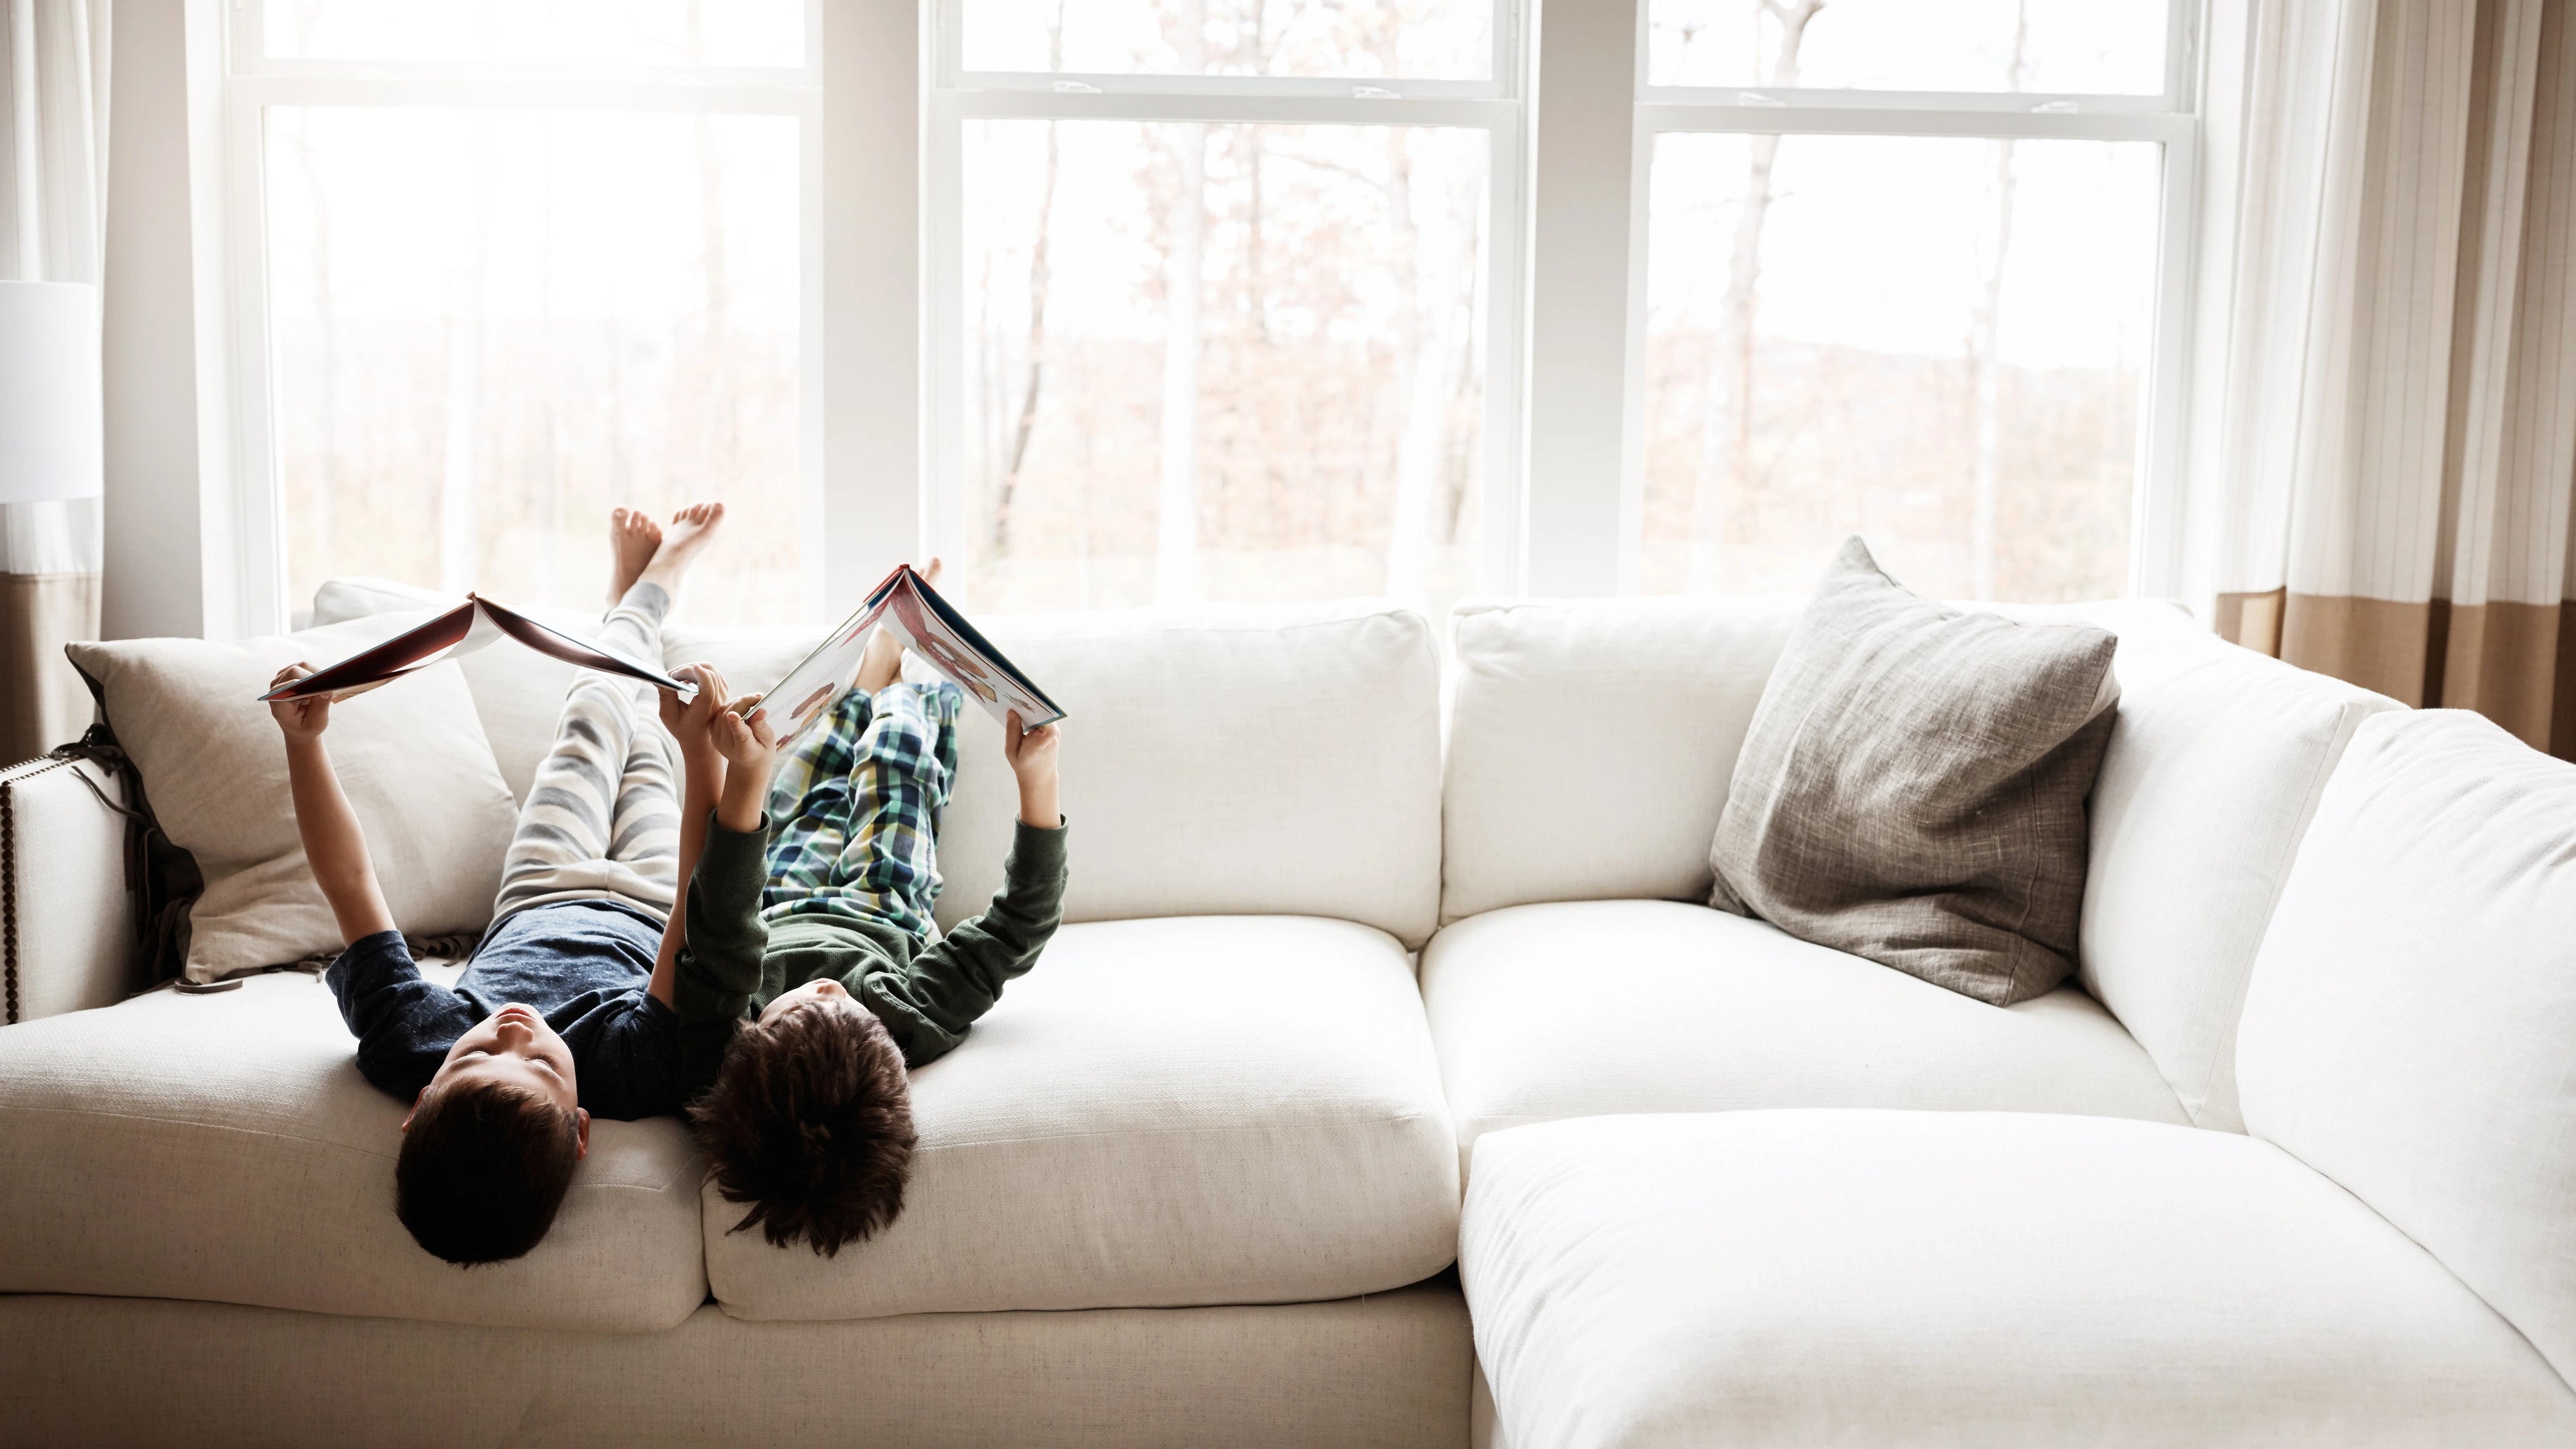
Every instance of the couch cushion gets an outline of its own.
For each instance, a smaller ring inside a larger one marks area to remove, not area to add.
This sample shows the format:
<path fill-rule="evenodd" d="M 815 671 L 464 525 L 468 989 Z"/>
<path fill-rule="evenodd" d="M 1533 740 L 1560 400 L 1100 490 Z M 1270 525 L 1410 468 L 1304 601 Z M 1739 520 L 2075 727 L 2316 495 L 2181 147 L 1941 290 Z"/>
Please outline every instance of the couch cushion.
<path fill-rule="evenodd" d="M 2246 1127 L 2334 1179 L 2430 1250 L 2517 1326 L 2563 1373 L 2576 1376 L 2576 765 L 2542 756 L 2480 716 L 2454 710 L 2377 715 L 2363 723 L 2321 800 L 2255 967 L 2238 1049 Z"/>
<path fill-rule="evenodd" d="M 2399 706 L 2393 700 L 2223 642 L 2179 613 L 2151 605 L 2096 613 L 2119 633 L 2120 712 L 2091 800 L 2091 856 L 2082 918 L 2079 979 L 2147 1049 L 2198 1125 L 2241 1131 L 2235 1080 L 2235 1031 L 2253 962 L 2298 844 L 2328 779 L 2361 720 Z"/>
<path fill-rule="evenodd" d="M 1067 927 L 958 1049 L 912 1077 L 918 1143 L 904 1213 L 888 1231 L 829 1260 L 731 1229 L 743 1209 L 706 1192 L 706 1258 L 718 1300 L 739 1317 L 832 1319 L 926 1312 L 1283 1302 L 1388 1290 L 1436 1274 L 1455 1254 L 1457 1158 L 1411 968 L 1401 947 L 1383 932 L 1345 922 L 1287 916 L 1148 920 Z"/>
<path fill-rule="evenodd" d="M 1069 922 L 1221 914 L 1297 914 L 1356 920 L 1418 946 L 1436 923 L 1441 853 L 1438 662 L 1428 621 L 1407 609 L 1345 603 L 978 619 L 991 639 L 1068 711 L 1062 766 L 1063 809 L 1079 831 L 1064 906 Z M 978 708 L 963 713 L 956 793 L 941 823 L 942 925 L 980 911 L 999 886 L 1017 803 L 995 720 Z M 669 662 L 711 661 L 737 689 L 767 688 L 811 646 L 815 638 L 672 629 L 665 635 Z"/>
<path fill-rule="evenodd" d="M 1707 857 L 1745 731 L 1803 599 L 1783 596 L 1686 599 L 1470 601 L 1453 613 L 1454 679 L 1444 794 L 1443 921 L 1530 902 L 1629 898 L 1705 900 L 1712 879 Z M 1566 809 L 1567 790 L 1580 789 L 1584 808 Z"/>
<path fill-rule="evenodd" d="M 2071 986 L 2008 1009 L 1986 1005 L 1855 956 L 1795 939 L 1764 923 L 1678 902 L 1584 902 L 1512 907 L 1448 926 L 1422 954 L 1422 990 L 1463 1152 L 1483 1134 L 1517 1124 L 1586 1115 L 1782 1107 L 1893 1107 L 2085 1113 L 2181 1122 L 2184 1114 L 2143 1051 L 2099 1005 Z"/>
<path fill-rule="evenodd" d="M 1462 1221 L 1461 1272 L 1504 1443 L 1516 1446 L 1911 1444 L 2527 1444 L 2576 1442 L 2576 1397 L 2511 1326 L 2390 1223 L 2278 1149 L 2234 1134 L 2132 1122 L 2023 1114 L 1784 1111 L 1569 1121 L 1494 1134 L 1482 1142 Z"/>
<path fill-rule="evenodd" d="M 405 1104 L 365 1084 L 329 992 L 311 975 L 263 974 L 218 995 L 154 992 L 117 1005 L 0 1029 L 0 1290 L 207 1300 L 321 1312 L 515 1327 L 647 1331 L 679 1324 L 705 1296 L 698 1189 L 701 1171 L 678 1121 L 598 1122 L 551 1234 L 523 1259 L 461 1271 L 416 1247 L 393 1213 L 394 1167 Z"/>
<path fill-rule="evenodd" d="M 154 814 L 172 841 L 190 853 L 204 877 L 205 891 L 188 910 L 187 974 L 203 980 L 337 950 L 342 938 L 299 841 L 282 739 L 266 707 L 256 702 L 280 667 L 301 660 L 327 665 L 426 620 L 426 614 L 384 614 L 287 635 L 234 641 L 154 639 L 70 643 L 66 651 L 101 692 L 102 713 L 139 769 Z M 397 924 L 417 936 L 478 932 L 488 923 L 516 813 L 479 721 L 473 698 L 455 663 L 440 663 L 333 706 L 325 743 L 364 833 L 385 899 Z"/>

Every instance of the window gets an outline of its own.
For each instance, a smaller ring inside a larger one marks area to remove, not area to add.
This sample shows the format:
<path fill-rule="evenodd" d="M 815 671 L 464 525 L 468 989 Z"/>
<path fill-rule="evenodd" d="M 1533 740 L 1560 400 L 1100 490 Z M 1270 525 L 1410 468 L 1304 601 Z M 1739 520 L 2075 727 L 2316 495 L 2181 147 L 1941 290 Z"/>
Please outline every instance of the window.
<path fill-rule="evenodd" d="M 431 6 L 387 0 L 263 0 L 234 9 L 228 107 L 245 471 L 254 479 L 249 579 L 285 590 L 265 611 L 282 622 L 329 576 L 370 573 L 454 592 L 480 588 L 513 603 L 597 608 L 605 512 L 622 503 L 661 512 L 696 497 L 720 496 L 735 514 L 729 540 L 692 578 L 691 617 L 709 623 L 780 623 L 808 613 L 816 598 L 802 541 L 811 530 L 805 157 L 815 94 L 801 0 L 477 0 Z"/>
<path fill-rule="evenodd" d="M 1844 533 L 1866 534 L 1895 574 L 1933 595 L 2041 600 L 2174 590 L 2198 116 L 2195 7 L 2161 0 L 1598 0 L 1558 7 L 1525 55 L 1525 0 L 920 0 L 242 0 L 228 9 L 227 199 L 245 621 L 282 624 L 325 576 L 366 572 L 541 604 L 593 606 L 601 513 L 721 495 L 741 521 L 693 587 L 697 620 L 768 625 L 847 606 L 892 559 L 939 551 L 966 606 L 994 612 L 1391 594 L 1439 614 L 1466 592 L 1803 591 Z"/>
<path fill-rule="evenodd" d="M 1273 600 L 1387 593 L 1442 609 L 1460 593 L 1502 585 L 1513 511 L 1521 114 L 1513 11 L 1474 0 L 945 0 L 937 19 L 931 153 L 933 544 L 964 566 L 959 587 L 982 609 L 1083 608 L 1194 600 Z"/>
<path fill-rule="evenodd" d="M 1648 592 L 1805 590 L 1840 537 L 1863 533 L 1895 576 L 1934 596 L 2048 601 L 2121 594 L 2171 518 L 2152 471 L 2173 468 L 2174 379 L 2156 367 L 2178 362 L 2192 157 L 2186 16 L 2158 0 L 1647 0 L 1639 132 L 1645 191 L 1642 367 L 1633 388 L 1643 472 L 1634 583 Z"/>

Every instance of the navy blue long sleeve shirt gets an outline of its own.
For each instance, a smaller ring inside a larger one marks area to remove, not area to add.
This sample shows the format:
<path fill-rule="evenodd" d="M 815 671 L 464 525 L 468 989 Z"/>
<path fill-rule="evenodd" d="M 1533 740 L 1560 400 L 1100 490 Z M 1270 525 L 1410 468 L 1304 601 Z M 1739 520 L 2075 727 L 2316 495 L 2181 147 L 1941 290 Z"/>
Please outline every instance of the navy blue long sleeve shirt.
<path fill-rule="evenodd" d="M 684 1102 L 678 1017 L 647 993 L 662 927 L 639 911 L 608 901 L 585 901 L 519 911 L 490 933 L 453 990 L 425 979 L 397 931 L 380 932 L 350 944 L 325 975 L 349 1027 L 358 1038 L 358 1066 L 370 1084 L 408 1101 L 427 1085 L 459 1036 L 502 1006 L 517 1001 L 533 1007 L 563 1037 L 573 1056 L 579 1104 L 595 1117 L 626 1120 L 679 1113 Z"/>

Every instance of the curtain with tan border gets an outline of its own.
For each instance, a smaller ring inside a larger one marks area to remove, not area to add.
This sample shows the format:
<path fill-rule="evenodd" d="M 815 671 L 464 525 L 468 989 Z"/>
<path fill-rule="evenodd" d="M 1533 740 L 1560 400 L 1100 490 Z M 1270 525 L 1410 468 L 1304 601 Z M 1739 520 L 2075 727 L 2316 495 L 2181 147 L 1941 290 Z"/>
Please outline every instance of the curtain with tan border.
<path fill-rule="evenodd" d="M 2249 68 L 2244 187 L 2220 446 L 2226 480 L 2215 623 L 2227 638 L 2415 704 L 2479 709 L 2537 748 L 2576 755 L 2576 284 L 2576 0 L 2271 0 L 2259 15 Z"/>
<path fill-rule="evenodd" d="M 101 280 L 107 174 L 109 0 L 1 0 L 7 25 L 0 27 L 0 279 L 97 283 Z M 71 501 L 0 504 L 0 765 L 14 763 L 78 736 L 92 717 L 92 699 L 62 652 L 65 642 L 98 637 L 103 549 L 100 499 Z"/>

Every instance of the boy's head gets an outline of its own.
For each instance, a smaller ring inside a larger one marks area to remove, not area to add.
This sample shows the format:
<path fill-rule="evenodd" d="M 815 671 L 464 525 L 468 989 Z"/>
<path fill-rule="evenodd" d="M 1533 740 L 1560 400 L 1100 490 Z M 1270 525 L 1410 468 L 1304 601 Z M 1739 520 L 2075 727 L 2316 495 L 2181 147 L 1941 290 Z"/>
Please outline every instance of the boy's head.
<path fill-rule="evenodd" d="M 571 1052 L 533 1008 L 512 1003 L 461 1035 L 405 1119 L 396 1172 L 398 1216 L 423 1249 L 451 1263 L 467 1266 L 519 1258 L 545 1236 L 559 1208 L 578 1160 L 586 1151 L 590 1118 L 579 1106 Z"/>
<path fill-rule="evenodd" d="M 881 1023 L 834 981 L 822 980 L 782 995 L 736 1033 L 712 1088 L 691 1110 L 717 1186 L 726 1200 L 751 1206 L 733 1232 L 759 1225 L 771 1244 L 785 1247 L 801 1238 L 826 1257 L 883 1229 L 899 1215 L 915 1139 L 903 1056 Z"/>

